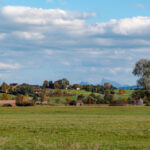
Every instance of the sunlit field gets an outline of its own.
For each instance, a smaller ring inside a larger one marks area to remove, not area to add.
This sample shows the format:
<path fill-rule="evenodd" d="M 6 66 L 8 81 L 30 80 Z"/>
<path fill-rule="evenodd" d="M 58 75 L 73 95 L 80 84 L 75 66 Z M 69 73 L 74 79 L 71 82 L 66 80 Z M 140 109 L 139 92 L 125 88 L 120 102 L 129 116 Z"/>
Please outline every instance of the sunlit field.
<path fill-rule="evenodd" d="M 38 150 L 101 150 L 150 150 L 150 107 L 38 107 L 20 108 L 16 108 L 0 108 L 0 150 L 27 150 L 31 149 Z"/>

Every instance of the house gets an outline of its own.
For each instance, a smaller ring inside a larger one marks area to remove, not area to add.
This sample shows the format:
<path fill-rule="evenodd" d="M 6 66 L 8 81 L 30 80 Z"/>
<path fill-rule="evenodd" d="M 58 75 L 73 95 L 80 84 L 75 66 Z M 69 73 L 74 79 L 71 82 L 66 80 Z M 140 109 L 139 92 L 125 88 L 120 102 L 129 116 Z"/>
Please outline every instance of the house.
<path fill-rule="evenodd" d="M 45 91 L 41 89 L 34 89 L 34 91 L 36 94 L 41 93 L 43 93 Z"/>
<path fill-rule="evenodd" d="M 139 105 L 143 105 L 144 103 L 143 99 L 141 98 L 138 100 L 137 100 L 136 104 Z"/>
<path fill-rule="evenodd" d="M 104 83 L 104 87 L 106 88 L 110 88 L 111 86 L 109 82 L 105 82 L 107 83 Z"/>
<path fill-rule="evenodd" d="M 19 85 L 16 83 L 11 83 L 10 86 L 13 87 L 17 87 Z"/>
<path fill-rule="evenodd" d="M 10 85 L 11 89 L 15 89 L 18 85 L 17 83 L 11 83 Z M 7 92 L 6 91 L 6 93 L 7 93 Z"/>
<path fill-rule="evenodd" d="M 76 102 L 76 106 L 83 106 L 84 104 L 82 100 L 77 100 Z"/>
<path fill-rule="evenodd" d="M 75 89 L 79 91 L 80 89 L 81 88 L 77 88 Z"/>

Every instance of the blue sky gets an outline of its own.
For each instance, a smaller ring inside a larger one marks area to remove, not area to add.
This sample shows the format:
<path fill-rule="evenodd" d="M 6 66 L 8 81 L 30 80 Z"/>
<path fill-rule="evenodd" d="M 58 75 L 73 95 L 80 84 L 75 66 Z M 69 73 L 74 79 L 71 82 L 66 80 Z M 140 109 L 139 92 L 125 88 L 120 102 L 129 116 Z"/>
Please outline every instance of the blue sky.
<path fill-rule="evenodd" d="M 89 12 L 95 12 L 99 15 L 98 16 L 95 20 L 100 21 L 108 21 L 113 18 L 114 19 L 119 19 L 128 17 L 141 16 L 149 16 L 150 12 L 150 2 L 147 0 L 121 0 L 123 1 L 117 0 L 112 0 L 114 1 L 107 0 L 103 1 L 105 0 L 3 0 L 1 6 L 9 5 L 18 6 L 27 6 L 31 7 L 36 8 L 53 9 L 60 8 L 64 10 L 74 11 Z"/>
<path fill-rule="evenodd" d="M 102 0 L 2 0 L 0 4 L 0 52 L 1 56 L 0 65 L 0 81 L 13 82 L 27 82 L 35 84 L 41 84 L 45 79 L 50 80 L 56 80 L 60 78 L 66 77 L 73 83 L 78 83 L 81 81 L 86 81 L 92 83 L 99 83 L 104 78 L 124 84 L 136 84 L 136 79 L 132 74 L 132 69 L 138 59 L 145 58 L 149 59 L 150 53 L 150 1 L 146 0 L 112 0 L 114 1 Z"/>

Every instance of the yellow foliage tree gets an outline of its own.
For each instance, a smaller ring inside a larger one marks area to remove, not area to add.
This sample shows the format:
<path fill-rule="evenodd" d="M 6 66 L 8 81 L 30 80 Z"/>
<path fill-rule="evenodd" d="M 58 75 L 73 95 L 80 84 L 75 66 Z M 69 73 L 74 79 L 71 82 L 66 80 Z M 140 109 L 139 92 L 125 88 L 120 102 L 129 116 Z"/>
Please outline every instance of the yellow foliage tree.
<path fill-rule="evenodd" d="M 69 103 L 73 100 L 72 99 L 71 97 L 67 97 L 66 100 L 67 104 L 71 104 Z"/>
<path fill-rule="evenodd" d="M 6 93 L 3 94 L 3 99 L 5 100 L 9 100 L 9 95 Z"/>
<path fill-rule="evenodd" d="M 125 90 L 124 89 L 120 89 L 119 92 L 119 94 L 125 94 Z"/>

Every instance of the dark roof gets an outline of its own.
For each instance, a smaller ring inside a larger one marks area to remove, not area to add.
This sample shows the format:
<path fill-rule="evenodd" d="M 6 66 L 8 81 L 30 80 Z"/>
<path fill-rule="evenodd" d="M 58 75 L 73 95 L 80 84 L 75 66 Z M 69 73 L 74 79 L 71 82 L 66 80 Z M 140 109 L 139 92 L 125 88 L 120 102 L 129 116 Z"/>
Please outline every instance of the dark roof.
<path fill-rule="evenodd" d="M 11 83 L 10 86 L 17 86 L 19 84 L 17 83 Z"/>

